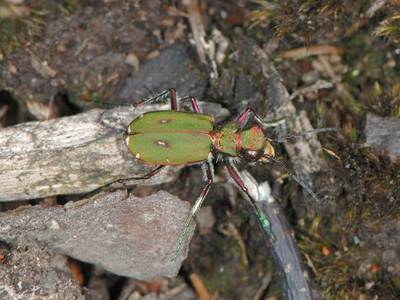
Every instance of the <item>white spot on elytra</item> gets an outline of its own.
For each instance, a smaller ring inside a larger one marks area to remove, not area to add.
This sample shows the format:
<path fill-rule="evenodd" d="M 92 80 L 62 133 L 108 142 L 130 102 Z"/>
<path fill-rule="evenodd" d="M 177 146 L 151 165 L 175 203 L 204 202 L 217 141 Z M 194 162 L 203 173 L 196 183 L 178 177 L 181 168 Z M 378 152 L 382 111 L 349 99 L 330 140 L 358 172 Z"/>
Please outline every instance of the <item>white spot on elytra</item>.
<path fill-rule="evenodd" d="M 137 153 L 135 156 L 136 159 L 140 159 L 140 153 Z"/>
<path fill-rule="evenodd" d="M 170 163 L 170 160 L 168 159 L 165 160 L 169 163 Z"/>
<path fill-rule="evenodd" d="M 165 141 L 159 140 L 158 139 L 157 144 L 164 147 L 168 145 L 167 144 Z"/>

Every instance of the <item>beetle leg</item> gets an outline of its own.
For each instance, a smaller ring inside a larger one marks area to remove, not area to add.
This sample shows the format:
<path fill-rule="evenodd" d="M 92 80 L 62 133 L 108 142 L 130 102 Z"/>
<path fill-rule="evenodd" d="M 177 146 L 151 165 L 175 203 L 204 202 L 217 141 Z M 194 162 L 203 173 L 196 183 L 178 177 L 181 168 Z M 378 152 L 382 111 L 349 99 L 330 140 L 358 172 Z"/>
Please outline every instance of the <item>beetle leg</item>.
<path fill-rule="evenodd" d="M 256 213 L 259 222 L 262 228 L 269 236 L 273 241 L 274 238 L 270 223 L 263 212 L 260 210 L 256 203 L 254 199 L 250 194 L 242 179 L 241 179 L 239 171 L 235 167 L 230 159 L 228 159 L 225 163 L 226 168 L 231 177 L 232 177 L 237 185 L 247 196 L 249 202 L 254 209 Z"/>
<path fill-rule="evenodd" d="M 123 185 L 123 187 L 127 187 L 129 186 L 125 185 L 125 181 L 130 180 L 139 180 L 148 179 L 152 177 L 158 173 L 166 166 L 163 165 L 161 165 L 142 176 L 136 177 L 132 177 L 125 179 L 120 179 L 116 181 Z"/>
<path fill-rule="evenodd" d="M 164 91 L 160 93 L 149 99 L 145 100 L 139 104 L 147 104 L 159 102 L 163 100 L 164 96 L 168 94 L 169 92 L 170 98 L 171 110 L 174 111 L 178 110 L 177 109 L 177 100 L 176 91 L 174 88 L 170 88 L 170 89 Z"/>
<path fill-rule="evenodd" d="M 250 117 L 252 109 L 248 107 L 235 119 L 235 122 L 240 129 L 243 129 Z"/>
<path fill-rule="evenodd" d="M 142 176 L 138 177 L 133 177 L 128 179 L 134 179 L 138 180 L 143 179 L 148 179 L 159 173 L 165 166 L 166 165 L 159 165 L 159 166 Z"/>
<path fill-rule="evenodd" d="M 177 111 L 178 109 L 178 103 L 176 91 L 173 87 L 160 93 L 151 98 L 140 103 L 143 104 L 147 104 L 159 102 L 163 100 L 164 96 L 168 94 L 169 92 L 170 98 L 171 110 L 173 111 Z M 196 98 L 192 96 L 188 96 L 190 97 L 185 97 L 181 99 L 179 99 L 179 102 L 182 102 L 190 100 L 192 109 L 195 113 L 200 113 L 202 112 L 200 106 L 199 108 L 198 102 Z"/>
<path fill-rule="evenodd" d="M 202 113 L 202 111 L 199 105 L 198 106 L 198 101 L 195 97 L 191 96 L 190 96 L 179 99 L 179 102 L 182 102 L 190 100 L 191 101 L 191 105 L 193 112 L 198 113 Z"/>
<path fill-rule="evenodd" d="M 238 126 L 242 130 L 250 118 L 251 115 L 255 116 L 254 117 L 255 122 L 261 126 L 264 129 L 271 127 L 276 127 L 281 124 L 285 122 L 284 118 L 275 121 L 269 122 L 265 122 L 262 118 L 262 117 L 257 114 L 252 108 L 248 107 L 235 119 L 235 122 Z"/>
<path fill-rule="evenodd" d="M 183 244 L 187 238 L 188 233 L 196 215 L 201 207 L 202 204 L 208 193 L 213 182 L 214 178 L 212 163 L 211 159 L 204 164 L 207 177 L 207 183 L 192 208 L 190 213 L 185 222 L 185 224 L 180 234 L 177 239 L 175 252 L 173 258 L 172 256 L 172 261 L 175 261 L 178 256 L 182 250 Z"/>

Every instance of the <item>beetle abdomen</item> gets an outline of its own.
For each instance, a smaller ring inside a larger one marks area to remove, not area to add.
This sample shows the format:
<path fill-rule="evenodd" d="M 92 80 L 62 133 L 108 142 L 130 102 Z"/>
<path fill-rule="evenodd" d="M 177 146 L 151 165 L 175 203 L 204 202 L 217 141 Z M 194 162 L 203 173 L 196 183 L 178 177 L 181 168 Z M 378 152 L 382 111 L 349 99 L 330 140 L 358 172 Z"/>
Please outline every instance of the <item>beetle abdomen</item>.
<path fill-rule="evenodd" d="M 206 133 L 192 132 L 150 132 L 146 133 L 140 133 L 129 135 L 127 138 L 128 147 L 132 153 L 136 158 L 148 163 L 163 165 L 175 165 L 193 163 L 207 160 L 208 157 L 211 151 L 212 143 L 210 135 Z"/>

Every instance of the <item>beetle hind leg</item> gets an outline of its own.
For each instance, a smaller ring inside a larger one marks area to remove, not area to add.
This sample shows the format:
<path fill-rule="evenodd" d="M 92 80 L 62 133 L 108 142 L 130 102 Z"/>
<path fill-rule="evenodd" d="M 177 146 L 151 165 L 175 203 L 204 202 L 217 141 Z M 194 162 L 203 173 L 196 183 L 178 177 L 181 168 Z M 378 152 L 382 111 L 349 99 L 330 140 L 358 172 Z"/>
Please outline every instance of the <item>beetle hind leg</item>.
<path fill-rule="evenodd" d="M 175 261 L 181 252 L 185 242 L 189 233 L 189 230 L 193 222 L 196 215 L 200 209 L 210 189 L 214 179 L 213 168 L 212 163 L 210 160 L 203 164 L 207 178 L 207 183 L 199 196 L 191 210 L 189 215 L 186 220 L 183 228 L 177 239 L 175 251 L 173 256 L 171 260 Z"/>
<path fill-rule="evenodd" d="M 172 111 L 176 111 L 177 109 L 177 100 L 176 91 L 174 88 L 170 88 L 170 89 L 164 91 L 140 103 L 142 105 L 144 105 L 153 103 L 162 102 L 163 101 L 165 97 L 164 96 L 168 94 L 170 95 L 170 99 L 171 109 Z"/>
<path fill-rule="evenodd" d="M 198 103 L 198 101 L 195 97 L 191 96 L 189 96 L 179 99 L 179 102 L 182 103 L 188 101 L 192 102 L 191 103 L 191 108 L 194 113 L 202 113 L 202 111 Z"/>
<path fill-rule="evenodd" d="M 176 91 L 173 87 L 169 89 L 164 91 L 140 103 L 142 105 L 150 104 L 153 103 L 162 102 L 168 93 L 170 98 L 171 110 L 176 112 L 179 108 L 178 107 L 178 101 L 181 102 L 190 101 L 191 103 L 191 107 L 193 112 L 198 113 L 202 113 L 202 111 L 199 105 L 198 106 L 198 101 L 195 97 L 191 96 L 185 97 L 181 99 L 178 100 Z"/>

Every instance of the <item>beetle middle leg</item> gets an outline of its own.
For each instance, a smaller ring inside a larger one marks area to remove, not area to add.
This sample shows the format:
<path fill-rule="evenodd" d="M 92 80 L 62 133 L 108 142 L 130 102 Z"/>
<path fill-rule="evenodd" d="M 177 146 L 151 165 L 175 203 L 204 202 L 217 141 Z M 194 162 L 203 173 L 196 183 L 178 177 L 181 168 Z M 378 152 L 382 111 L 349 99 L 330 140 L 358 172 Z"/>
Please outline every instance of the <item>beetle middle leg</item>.
<path fill-rule="evenodd" d="M 184 241 L 186 240 L 189 232 L 189 229 L 193 222 L 196 215 L 200 209 L 208 193 L 213 182 L 214 178 L 213 168 L 211 159 L 206 162 L 202 165 L 204 166 L 207 179 L 207 183 L 199 196 L 191 210 L 189 215 L 186 220 L 183 228 L 180 234 L 177 239 L 175 252 L 173 258 L 172 256 L 172 261 L 175 261 L 182 249 Z"/>

